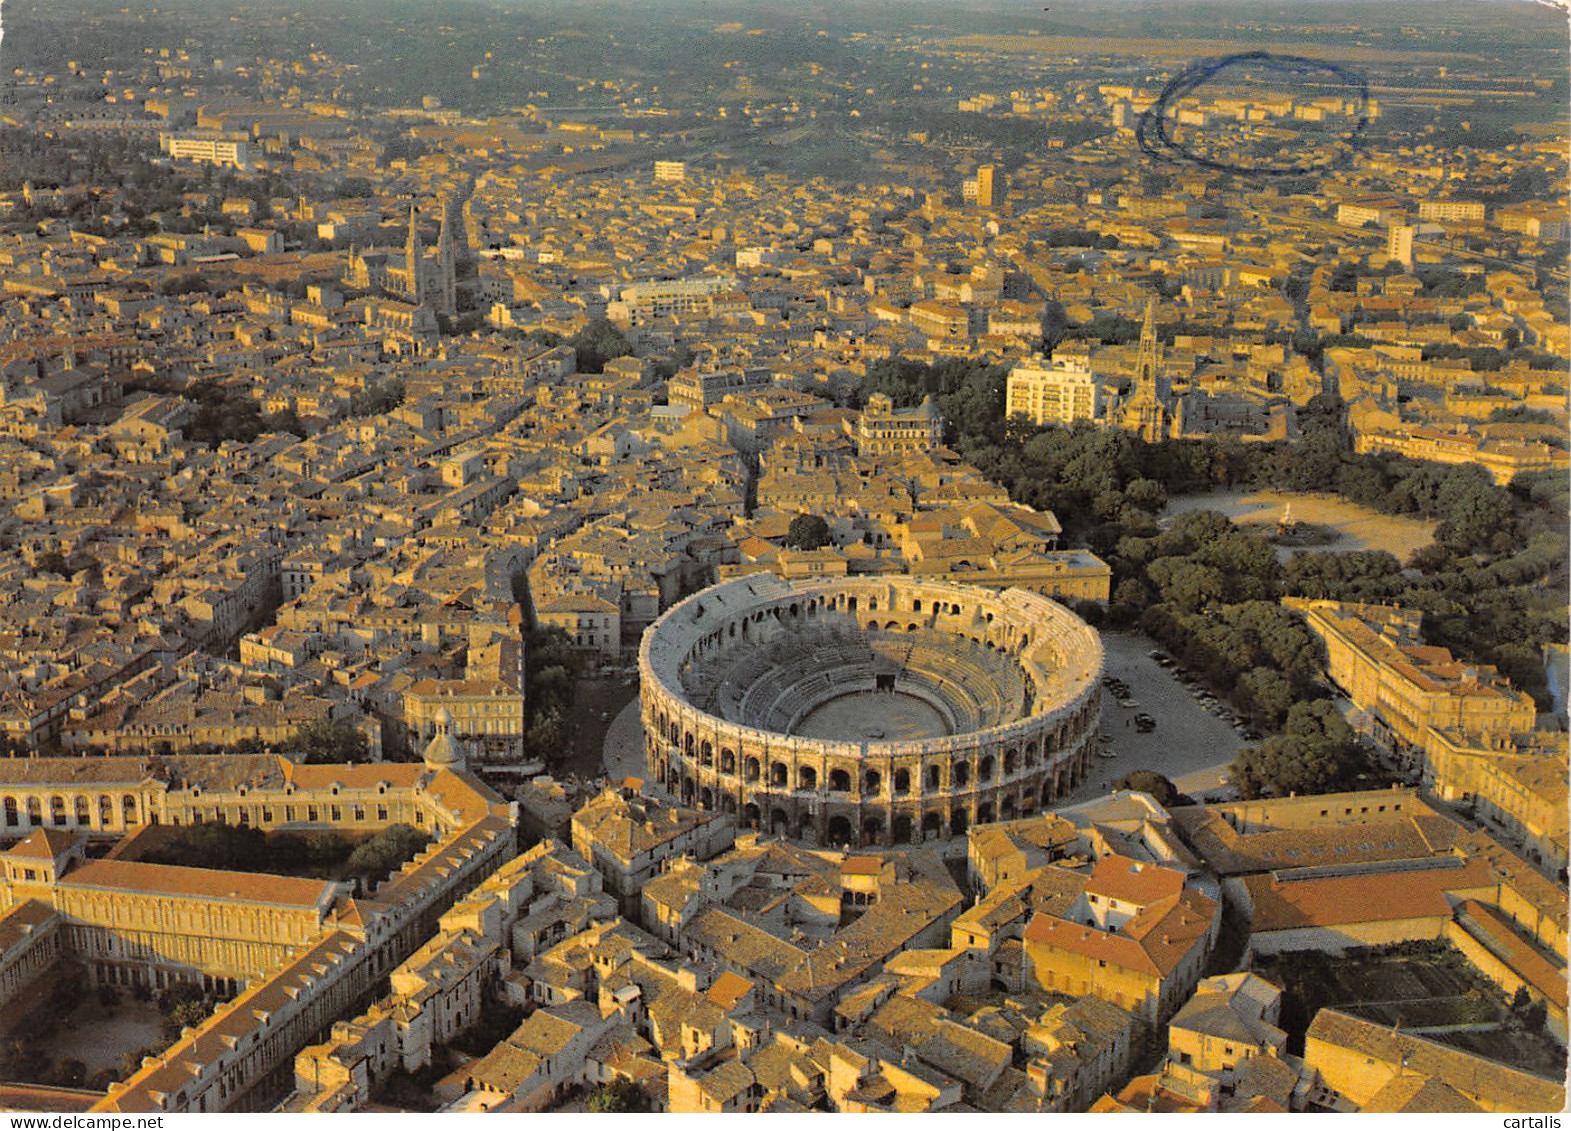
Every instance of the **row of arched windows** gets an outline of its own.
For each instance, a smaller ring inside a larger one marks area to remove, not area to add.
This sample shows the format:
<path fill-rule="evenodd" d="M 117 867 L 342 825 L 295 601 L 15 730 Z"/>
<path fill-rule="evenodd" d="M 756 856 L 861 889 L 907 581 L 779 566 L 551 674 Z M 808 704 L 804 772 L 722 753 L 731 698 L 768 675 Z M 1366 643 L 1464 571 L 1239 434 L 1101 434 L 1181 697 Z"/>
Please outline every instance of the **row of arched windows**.
<path fill-rule="evenodd" d="M 732 776 L 739 772 L 736 753 L 729 747 L 721 747 L 717 760 L 713 744 L 681 729 L 679 722 L 664 723 L 670 743 L 691 763 L 695 762 L 700 769 L 717 769 L 721 775 Z M 1000 776 L 1000 763 L 993 753 L 982 754 L 975 767 L 975 784 L 985 784 L 1035 769 L 1045 748 L 1041 742 L 1033 741 L 1022 746 L 1010 746 L 1004 749 Z M 798 766 L 793 787 L 791 769 L 785 762 L 775 761 L 770 766 L 768 785 L 773 788 L 818 789 L 819 770 L 812 766 Z M 830 791 L 850 792 L 856 770 L 835 765 L 828 770 Z M 970 761 L 960 760 L 951 764 L 948 784 L 950 788 L 965 788 L 971 784 L 973 771 Z M 741 761 L 741 773 L 746 783 L 758 782 L 763 775 L 759 758 L 747 757 Z M 892 790 L 897 796 L 911 791 L 911 770 L 900 767 L 893 772 Z M 882 771 L 870 769 L 863 774 L 862 792 L 875 795 L 881 790 L 883 779 Z M 1065 722 L 1055 729 L 1046 745 L 1050 749 L 1061 749 L 1071 735 L 1071 723 Z M 927 789 L 942 789 L 945 784 L 940 763 L 926 765 Z"/>
<path fill-rule="evenodd" d="M 115 826 L 117 808 L 122 825 L 139 823 L 136 797 L 128 794 L 116 798 L 111 795 L 99 795 L 95 805 L 87 796 L 77 795 L 70 799 L 56 794 L 45 797 L 29 796 L 22 799 L 11 795 L 0 797 L 5 828 L 19 828 L 25 822 L 30 828 L 44 825 L 106 828 Z"/>

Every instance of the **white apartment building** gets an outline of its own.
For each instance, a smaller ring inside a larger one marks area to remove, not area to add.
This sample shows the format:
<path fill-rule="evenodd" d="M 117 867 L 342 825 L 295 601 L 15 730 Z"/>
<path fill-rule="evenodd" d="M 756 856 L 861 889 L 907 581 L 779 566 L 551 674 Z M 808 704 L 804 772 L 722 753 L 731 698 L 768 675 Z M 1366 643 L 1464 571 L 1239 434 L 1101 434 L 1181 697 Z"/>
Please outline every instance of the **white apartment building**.
<path fill-rule="evenodd" d="M 607 305 L 607 317 L 615 320 L 624 319 L 638 324 L 654 317 L 710 311 L 714 296 L 736 291 L 739 284 L 733 275 L 707 275 L 687 279 L 644 282 L 622 288 L 618 300 Z"/>
<path fill-rule="evenodd" d="M 1095 421 L 1101 417 L 1105 408 L 1098 382 L 1086 365 L 1079 361 L 1067 359 L 1048 359 L 1037 356 L 1011 369 L 1006 386 L 1006 417 L 1023 414 L 1036 424 L 1053 424 L 1068 425 L 1079 420 Z"/>
<path fill-rule="evenodd" d="M 214 136 L 182 135 L 163 133 L 160 137 L 160 148 L 172 158 L 229 166 L 244 170 L 250 166 L 249 145 L 247 141 Z"/>

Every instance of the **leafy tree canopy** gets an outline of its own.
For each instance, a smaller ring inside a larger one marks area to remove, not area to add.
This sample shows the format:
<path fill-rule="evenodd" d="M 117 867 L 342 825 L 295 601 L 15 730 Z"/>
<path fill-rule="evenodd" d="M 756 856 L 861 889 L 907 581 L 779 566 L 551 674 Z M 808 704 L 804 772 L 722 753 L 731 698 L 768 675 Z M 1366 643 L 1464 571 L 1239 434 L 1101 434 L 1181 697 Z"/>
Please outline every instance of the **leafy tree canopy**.
<path fill-rule="evenodd" d="M 577 353 L 577 367 L 579 371 L 592 374 L 602 372 L 606 362 L 633 352 L 626 338 L 616 326 L 606 318 L 596 318 L 581 331 L 567 339 L 567 344 L 573 346 Z"/>
<path fill-rule="evenodd" d="M 1352 787 L 1363 761 L 1356 739 L 1331 700 L 1322 699 L 1292 704 L 1282 732 L 1240 752 L 1232 766 L 1233 780 L 1246 800 L 1269 792 L 1279 796 L 1331 792 Z"/>
<path fill-rule="evenodd" d="M 636 1083 L 627 1079 L 618 1079 L 612 1082 L 598 1086 L 585 1103 L 585 1110 L 594 1113 L 628 1113 L 649 1111 L 648 1099 Z"/>
<path fill-rule="evenodd" d="M 386 828 L 358 846 L 349 857 L 345 865 L 346 874 L 361 878 L 367 888 L 404 864 L 430 842 L 428 834 L 409 825 L 400 823 Z"/>
<path fill-rule="evenodd" d="M 290 744 L 295 751 L 303 755 L 307 764 L 352 763 L 364 761 L 369 753 L 365 736 L 351 721 L 331 718 L 324 716 L 309 723 L 297 730 Z"/>
<path fill-rule="evenodd" d="M 380 415 L 389 412 L 401 405 L 406 397 L 406 387 L 403 381 L 395 378 L 384 382 L 371 382 L 351 396 L 348 407 L 348 416 L 353 417 Z"/>
<path fill-rule="evenodd" d="M 789 547 L 806 550 L 818 550 L 830 542 L 830 531 L 825 519 L 818 515 L 799 514 L 791 520 L 783 543 Z"/>

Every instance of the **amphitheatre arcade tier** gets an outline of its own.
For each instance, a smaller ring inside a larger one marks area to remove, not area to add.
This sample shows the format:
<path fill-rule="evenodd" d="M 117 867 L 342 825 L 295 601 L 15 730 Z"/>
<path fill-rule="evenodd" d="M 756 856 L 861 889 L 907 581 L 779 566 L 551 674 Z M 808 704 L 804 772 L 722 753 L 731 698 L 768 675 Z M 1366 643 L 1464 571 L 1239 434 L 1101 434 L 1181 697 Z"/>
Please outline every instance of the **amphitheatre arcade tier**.
<path fill-rule="evenodd" d="M 711 587 L 676 604 L 647 631 L 640 650 L 641 709 L 649 771 L 681 802 L 735 814 L 740 825 L 820 844 L 887 846 L 961 836 L 970 825 L 1025 816 L 1056 801 L 1084 778 L 1098 727 L 1102 646 L 1094 629 L 1048 598 L 1014 588 L 1005 592 L 908 578 L 789 581 L 761 573 Z"/>

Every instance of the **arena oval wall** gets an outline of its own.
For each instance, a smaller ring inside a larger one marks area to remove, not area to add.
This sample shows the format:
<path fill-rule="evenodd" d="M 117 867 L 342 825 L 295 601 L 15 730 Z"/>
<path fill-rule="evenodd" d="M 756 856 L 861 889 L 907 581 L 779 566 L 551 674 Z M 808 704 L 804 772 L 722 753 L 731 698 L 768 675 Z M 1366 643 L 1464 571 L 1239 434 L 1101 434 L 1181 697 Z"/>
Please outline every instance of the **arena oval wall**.
<path fill-rule="evenodd" d="M 671 607 L 645 634 L 640 651 L 641 711 L 648 771 L 677 801 L 735 815 L 739 826 L 812 844 L 887 847 L 960 837 L 972 825 L 1027 816 L 1051 805 L 1084 780 L 1099 727 L 1103 648 L 1095 630 L 1047 597 L 1014 588 L 1003 592 L 911 578 L 796 580 L 760 573 L 711 587 Z M 790 733 L 801 720 L 837 697 L 880 691 L 922 702 L 948 733 L 912 739 L 880 740 L 877 736 L 811 737 Z"/>

